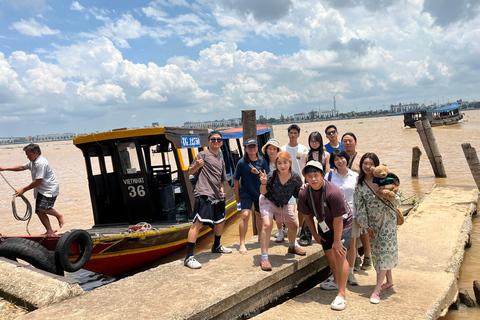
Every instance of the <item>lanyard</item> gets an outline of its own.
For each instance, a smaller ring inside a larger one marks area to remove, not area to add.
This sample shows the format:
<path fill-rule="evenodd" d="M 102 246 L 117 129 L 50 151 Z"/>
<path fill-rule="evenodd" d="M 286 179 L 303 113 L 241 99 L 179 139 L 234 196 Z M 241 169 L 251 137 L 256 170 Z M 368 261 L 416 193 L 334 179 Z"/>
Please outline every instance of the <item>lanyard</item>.
<path fill-rule="evenodd" d="M 322 221 L 325 221 L 325 216 L 324 199 L 325 189 L 325 185 L 323 185 L 321 191 L 321 204 Z M 317 212 L 315 204 L 311 186 L 309 184 L 309 192 L 313 207 L 313 210 L 316 217 L 319 218 Z"/>
<path fill-rule="evenodd" d="M 350 163 L 349 163 L 348 167 L 350 170 L 352 166 L 356 156 L 357 156 L 357 152 L 356 151 L 353 157 L 353 158 L 350 159 Z"/>

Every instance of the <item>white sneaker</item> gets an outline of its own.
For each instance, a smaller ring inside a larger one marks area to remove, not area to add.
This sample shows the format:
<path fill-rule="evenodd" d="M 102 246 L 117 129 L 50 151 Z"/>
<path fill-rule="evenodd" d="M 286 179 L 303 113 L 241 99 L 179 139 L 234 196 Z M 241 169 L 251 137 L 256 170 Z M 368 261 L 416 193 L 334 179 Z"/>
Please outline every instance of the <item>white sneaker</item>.
<path fill-rule="evenodd" d="M 333 273 L 331 274 L 330 275 L 327 279 L 326 281 L 333 281 L 334 280 L 334 276 Z"/>
<path fill-rule="evenodd" d="M 338 285 L 336 284 L 332 281 L 325 281 L 320 284 L 321 289 L 326 290 L 338 290 Z"/>
<path fill-rule="evenodd" d="M 357 286 L 358 284 L 358 282 L 353 273 L 349 273 L 348 278 L 348 283 L 351 285 Z"/>
<path fill-rule="evenodd" d="M 284 241 L 284 236 L 282 231 L 279 231 L 281 232 L 276 234 L 276 240 L 274 240 L 278 243 L 280 243 Z"/>
<path fill-rule="evenodd" d="M 217 248 L 214 249 L 212 246 L 212 253 L 232 253 L 232 249 L 224 247 L 224 246 L 220 244 Z"/>
<path fill-rule="evenodd" d="M 191 256 L 186 259 L 185 258 L 184 264 L 185 266 L 190 268 L 193 269 L 199 269 L 201 268 L 201 264 L 193 257 L 195 256 Z"/>

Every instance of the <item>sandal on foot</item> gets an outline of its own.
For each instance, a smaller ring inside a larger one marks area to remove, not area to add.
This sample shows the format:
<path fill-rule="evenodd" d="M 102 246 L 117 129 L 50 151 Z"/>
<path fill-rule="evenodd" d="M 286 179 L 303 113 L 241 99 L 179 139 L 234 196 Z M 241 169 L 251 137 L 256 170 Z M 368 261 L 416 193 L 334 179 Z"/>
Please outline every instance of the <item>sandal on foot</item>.
<path fill-rule="evenodd" d="M 331 309 L 335 310 L 340 311 L 344 310 L 346 308 L 346 304 L 347 304 L 346 300 L 339 296 L 336 296 L 335 300 L 331 303 Z"/>
<path fill-rule="evenodd" d="M 373 304 L 379 304 L 380 302 L 380 298 L 378 294 L 374 293 L 373 292 L 370 298 L 370 302 Z"/>
<path fill-rule="evenodd" d="M 245 254 L 243 255 L 248 254 L 248 250 L 245 248 L 243 249 L 239 249 L 239 253 L 241 254 Z"/>
<path fill-rule="evenodd" d="M 271 271 L 272 269 L 272 267 L 268 259 L 262 259 L 261 264 L 261 269 L 264 271 Z"/>
<path fill-rule="evenodd" d="M 381 285 L 381 290 L 384 290 L 393 289 L 394 285 L 394 284 L 389 285 L 386 283 L 385 283 Z"/>
<path fill-rule="evenodd" d="M 320 283 L 320 285 L 321 289 L 326 290 L 338 290 L 338 286 L 332 279 L 331 281 L 327 281 Z"/>

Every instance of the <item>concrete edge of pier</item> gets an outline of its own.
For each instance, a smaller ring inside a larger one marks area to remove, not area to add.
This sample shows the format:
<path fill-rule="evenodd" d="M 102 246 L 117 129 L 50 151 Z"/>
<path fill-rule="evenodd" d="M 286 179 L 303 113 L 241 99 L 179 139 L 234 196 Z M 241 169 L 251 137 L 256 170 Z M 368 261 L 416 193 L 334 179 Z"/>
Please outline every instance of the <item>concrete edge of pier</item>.
<path fill-rule="evenodd" d="M 464 218 L 460 228 L 458 237 L 456 243 L 453 247 L 453 252 L 451 257 L 446 264 L 445 273 L 451 278 L 450 286 L 446 288 L 444 293 L 439 301 L 435 303 L 433 303 L 425 318 L 428 319 L 436 319 L 447 314 L 449 306 L 457 300 L 458 292 L 458 279 L 465 252 L 465 248 L 469 240 L 472 230 L 473 225 L 472 220 L 473 215 L 477 213 L 477 210 L 479 195 L 478 189 L 465 187 L 464 190 L 472 190 L 471 196 L 471 200 L 462 204 L 466 207 Z M 436 185 L 435 184 L 428 193 L 433 192 L 437 188 L 443 188 Z M 413 210 L 412 217 L 422 213 L 417 210 Z M 463 190 L 461 186 L 458 190 Z"/>
<path fill-rule="evenodd" d="M 58 302 L 83 294 L 83 290 L 75 281 L 70 281 L 63 277 L 54 275 L 17 262 L 0 257 L 0 295 L 4 298 L 12 302 L 29 310 L 45 307 Z"/>

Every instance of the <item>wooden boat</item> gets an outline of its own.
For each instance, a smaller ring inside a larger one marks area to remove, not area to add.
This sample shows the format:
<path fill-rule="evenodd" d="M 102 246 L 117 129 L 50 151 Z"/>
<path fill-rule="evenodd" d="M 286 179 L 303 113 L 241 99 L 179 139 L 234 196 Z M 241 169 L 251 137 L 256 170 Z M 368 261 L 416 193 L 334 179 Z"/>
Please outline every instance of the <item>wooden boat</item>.
<path fill-rule="evenodd" d="M 84 156 L 95 225 L 90 230 L 72 230 L 62 234 L 23 236 L 0 236 L 0 242 L 13 238 L 23 238 L 39 243 L 48 250 L 55 253 L 56 274 L 61 274 L 65 271 L 74 271 L 82 267 L 87 270 L 113 276 L 121 274 L 164 256 L 185 246 L 193 215 L 194 198 L 192 185 L 188 173 L 189 164 L 194 160 L 196 153 L 206 148 L 209 130 L 205 129 L 191 129 L 172 127 L 154 127 L 148 128 L 107 132 L 76 137 L 73 142 L 82 152 Z M 224 187 L 226 195 L 226 215 L 227 219 L 237 212 L 233 187 L 233 172 L 238 161 L 243 155 L 241 141 L 242 129 L 221 130 L 224 140 L 221 150 L 225 161 L 228 182 Z M 257 126 L 258 143 L 261 147 L 270 138 L 271 126 Z M 199 237 L 209 232 L 211 228 L 205 225 L 199 233 Z"/>
<path fill-rule="evenodd" d="M 440 108 L 434 109 L 428 109 L 416 110 L 403 113 L 404 117 L 404 126 L 415 127 L 415 121 L 428 119 L 432 127 L 433 126 L 438 126 L 454 124 L 458 123 L 462 118 L 463 120 L 463 115 L 460 111 L 462 106 L 458 105 L 451 105 Z"/>

